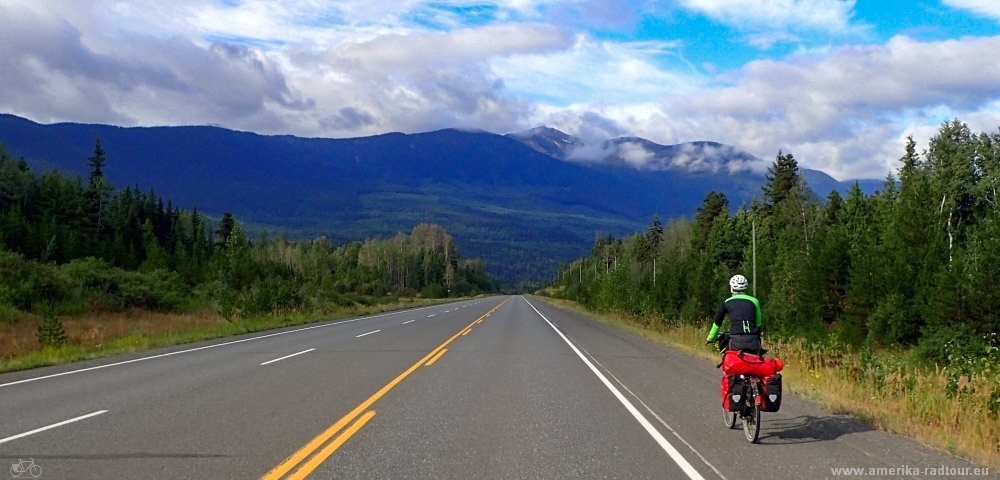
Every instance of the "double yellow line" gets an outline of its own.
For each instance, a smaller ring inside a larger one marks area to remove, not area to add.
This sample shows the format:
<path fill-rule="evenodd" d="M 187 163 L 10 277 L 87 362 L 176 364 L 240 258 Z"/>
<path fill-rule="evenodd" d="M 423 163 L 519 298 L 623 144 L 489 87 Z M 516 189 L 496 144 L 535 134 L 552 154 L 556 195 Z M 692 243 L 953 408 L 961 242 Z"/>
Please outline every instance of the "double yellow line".
<path fill-rule="evenodd" d="M 423 365 L 430 366 L 447 351 L 445 347 L 457 338 L 470 332 L 473 325 L 481 322 L 500 308 L 508 300 L 504 301 L 471 323 L 433 350 L 346 415 L 262 477 L 262 480 L 274 480 L 284 478 L 297 480 L 306 478 L 310 474 L 352 436 L 374 417 L 375 411 L 367 409 L 418 368 Z M 350 427 L 341 432 L 344 427 L 353 421 Z M 339 433 L 341 434 L 331 441 L 329 440 Z"/>

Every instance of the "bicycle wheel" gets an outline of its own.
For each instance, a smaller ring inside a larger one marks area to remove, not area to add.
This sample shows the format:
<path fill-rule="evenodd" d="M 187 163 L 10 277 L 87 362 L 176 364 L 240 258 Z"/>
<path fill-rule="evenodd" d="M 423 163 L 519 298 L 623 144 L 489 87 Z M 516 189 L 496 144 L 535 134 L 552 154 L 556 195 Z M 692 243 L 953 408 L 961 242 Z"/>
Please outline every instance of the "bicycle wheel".
<path fill-rule="evenodd" d="M 746 439 L 751 443 L 755 443 L 758 440 L 760 427 L 760 406 L 757 400 L 759 395 L 758 384 L 754 382 L 749 390 L 747 399 L 748 404 L 742 415 L 743 427 Z"/>
<path fill-rule="evenodd" d="M 724 424 L 730 429 L 735 428 L 737 415 L 737 412 L 731 412 L 725 409 L 723 409 Z"/>

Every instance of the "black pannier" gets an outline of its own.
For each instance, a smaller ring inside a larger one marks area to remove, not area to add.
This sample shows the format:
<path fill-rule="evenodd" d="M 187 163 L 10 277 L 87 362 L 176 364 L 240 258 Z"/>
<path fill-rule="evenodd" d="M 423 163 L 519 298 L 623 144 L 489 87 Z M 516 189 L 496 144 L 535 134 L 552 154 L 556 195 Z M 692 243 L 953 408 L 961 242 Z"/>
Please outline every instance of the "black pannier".
<path fill-rule="evenodd" d="M 745 385 L 738 375 L 723 375 L 721 384 L 723 408 L 731 412 L 739 412 L 743 410 L 746 402 Z"/>
<path fill-rule="evenodd" d="M 763 401 L 762 411 L 769 412 L 777 412 L 780 408 L 782 396 L 782 378 L 780 373 L 777 373 L 772 376 L 766 377 L 764 382 L 762 395 Z"/>

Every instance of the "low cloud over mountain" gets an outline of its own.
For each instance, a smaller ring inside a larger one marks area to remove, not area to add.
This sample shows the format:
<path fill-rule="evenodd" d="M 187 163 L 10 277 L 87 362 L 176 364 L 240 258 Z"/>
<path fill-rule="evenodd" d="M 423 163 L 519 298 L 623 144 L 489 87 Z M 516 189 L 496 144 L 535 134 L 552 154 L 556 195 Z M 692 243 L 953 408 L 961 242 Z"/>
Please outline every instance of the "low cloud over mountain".
<path fill-rule="evenodd" d="M 732 174 L 745 173 L 761 174 L 766 171 L 769 164 L 751 154 L 717 142 L 705 141 L 691 142 L 665 146 L 639 137 L 621 137 L 590 144 L 581 139 L 552 128 L 542 126 L 526 131 L 507 135 L 538 151 L 563 160 L 587 164 L 597 164 L 629 167 L 642 171 L 670 171 L 686 173 Z"/>

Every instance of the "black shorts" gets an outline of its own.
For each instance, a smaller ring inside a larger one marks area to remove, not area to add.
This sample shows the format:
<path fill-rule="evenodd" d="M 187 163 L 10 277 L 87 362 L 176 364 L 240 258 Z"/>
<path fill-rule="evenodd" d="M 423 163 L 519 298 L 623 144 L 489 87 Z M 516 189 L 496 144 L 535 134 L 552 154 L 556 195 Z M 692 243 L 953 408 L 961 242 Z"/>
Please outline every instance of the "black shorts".
<path fill-rule="evenodd" d="M 756 335 L 731 335 L 729 347 L 730 350 L 734 350 L 757 354 L 761 351 L 762 347 L 761 338 Z"/>

